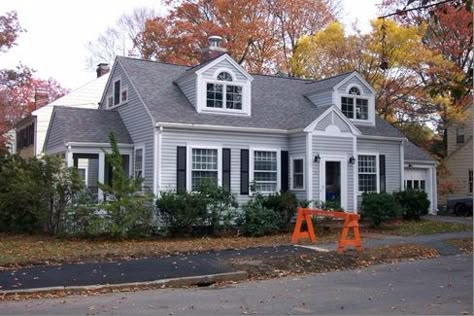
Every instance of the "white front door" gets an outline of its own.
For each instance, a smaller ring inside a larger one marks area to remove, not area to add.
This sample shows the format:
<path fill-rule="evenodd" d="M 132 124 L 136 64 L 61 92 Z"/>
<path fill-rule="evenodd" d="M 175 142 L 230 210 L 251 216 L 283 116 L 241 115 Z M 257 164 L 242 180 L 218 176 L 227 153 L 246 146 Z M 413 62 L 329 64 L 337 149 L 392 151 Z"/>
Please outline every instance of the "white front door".
<path fill-rule="evenodd" d="M 344 210 L 347 210 L 347 156 L 323 156 L 321 158 L 319 171 L 320 173 L 320 201 L 331 201 L 338 202 Z"/>

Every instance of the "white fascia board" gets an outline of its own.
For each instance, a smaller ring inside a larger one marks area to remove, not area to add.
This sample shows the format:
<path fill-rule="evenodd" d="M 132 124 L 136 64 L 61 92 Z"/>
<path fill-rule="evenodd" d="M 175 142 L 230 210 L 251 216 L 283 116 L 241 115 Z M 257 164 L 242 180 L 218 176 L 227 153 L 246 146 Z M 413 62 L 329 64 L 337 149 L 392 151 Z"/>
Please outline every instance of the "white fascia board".
<path fill-rule="evenodd" d="M 230 126 L 212 125 L 198 124 L 180 123 L 157 122 L 155 127 L 172 128 L 178 128 L 198 130 L 224 131 L 240 132 L 249 133 L 259 133 L 282 134 L 291 134 L 304 131 L 302 129 L 294 129 L 290 130 L 278 129 L 258 128 L 252 127 L 242 127 Z"/>
<path fill-rule="evenodd" d="M 363 134 L 356 137 L 359 139 L 376 140 L 393 141 L 400 142 L 408 140 L 404 137 L 395 137 L 383 136 L 367 135 L 363 135 Z"/>
<path fill-rule="evenodd" d="M 372 86 L 356 71 L 353 72 L 353 73 L 348 76 L 343 80 L 336 85 L 334 86 L 334 90 L 336 90 L 341 86 L 343 85 L 352 78 L 355 77 L 359 79 L 374 95 L 376 94 L 376 92 Z"/>
<path fill-rule="evenodd" d="M 348 124 L 351 129 L 351 131 L 354 135 L 358 136 L 362 135 L 359 129 L 334 105 L 332 105 L 311 123 L 303 129 L 306 132 L 312 132 L 319 122 L 330 113 L 333 112 L 337 115 L 347 124 Z"/>
<path fill-rule="evenodd" d="M 431 167 L 434 165 L 436 165 L 435 166 L 439 164 L 437 161 L 416 160 L 413 160 L 405 159 L 404 162 L 405 167 L 408 167 L 409 164 L 415 165 L 416 163 L 417 167 L 420 165 L 427 165 L 426 168 Z"/>
<path fill-rule="evenodd" d="M 249 81 L 253 81 L 254 78 L 249 74 L 231 57 L 226 53 L 224 53 L 224 54 L 210 62 L 205 66 L 195 72 L 198 75 L 200 75 L 209 69 L 223 60 L 227 60 L 246 77 Z"/>
<path fill-rule="evenodd" d="M 83 142 L 68 142 L 65 144 L 66 146 L 67 147 L 71 146 L 76 147 L 111 147 L 110 143 L 103 143 Z M 119 147 L 128 148 L 134 148 L 134 145 L 132 144 L 119 143 L 117 144 Z"/>
<path fill-rule="evenodd" d="M 112 80 L 112 75 L 114 72 L 116 68 L 116 66 L 118 62 L 118 56 L 116 56 L 113 64 L 111 70 L 110 68 L 109 76 L 103 90 L 102 95 L 99 101 L 99 105 L 98 109 L 105 108 L 106 108 L 106 104 L 104 102 L 106 97 L 107 97 L 106 93 L 110 84 L 110 83 Z"/>

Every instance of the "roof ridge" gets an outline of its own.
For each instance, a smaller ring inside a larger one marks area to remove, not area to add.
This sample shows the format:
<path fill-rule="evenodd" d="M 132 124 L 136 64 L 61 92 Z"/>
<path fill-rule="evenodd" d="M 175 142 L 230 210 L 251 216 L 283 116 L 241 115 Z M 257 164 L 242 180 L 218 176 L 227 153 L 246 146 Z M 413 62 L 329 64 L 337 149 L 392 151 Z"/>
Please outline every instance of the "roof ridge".
<path fill-rule="evenodd" d="M 293 80 L 306 81 L 311 81 L 307 83 L 311 83 L 315 82 L 314 79 L 309 79 L 294 77 L 289 77 L 274 75 L 268 74 L 250 73 L 253 76 L 274 77 L 272 78 L 285 79 Z"/>
<path fill-rule="evenodd" d="M 126 56 L 117 56 L 118 59 L 128 59 L 136 61 L 141 61 L 154 63 L 159 64 L 171 65 L 174 66 L 185 67 L 189 68 L 189 67 L 193 68 L 197 66 L 187 65 L 182 65 L 174 63 L 172 63 L 160 61 L 151 60 L 142 58 L 138 58 Z"/>
<path fill-rule="evenodd" d="M 351 70 L 353 71 L 350 71 L 342 73 L 332 76 L 329 77 L 316 80 L 313 80 L 313 82 L 307 84 L 309 84 L 318 83 L 324 81 L 336 78 L 342 76 L 347 75 L 358 71 L 354 70 Z"/>

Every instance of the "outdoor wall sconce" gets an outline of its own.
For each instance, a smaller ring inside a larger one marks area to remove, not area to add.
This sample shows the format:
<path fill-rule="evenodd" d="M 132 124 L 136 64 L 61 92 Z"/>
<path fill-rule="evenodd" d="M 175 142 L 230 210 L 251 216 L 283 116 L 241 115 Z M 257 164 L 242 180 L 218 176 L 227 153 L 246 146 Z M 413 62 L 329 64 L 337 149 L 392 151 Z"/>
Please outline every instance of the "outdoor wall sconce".
<path fill-rule="evenodd" d="M 320 161 L 320 156 L 318 153 L 314 158 L 314 162 L 317 163 L 321 162 Z"/>
<path fill-rule="evenodd" d="M 354 164 L 356 160 L 354 156 L 351 156 L 349 159 L 349 163 L 352 164 Z"/>

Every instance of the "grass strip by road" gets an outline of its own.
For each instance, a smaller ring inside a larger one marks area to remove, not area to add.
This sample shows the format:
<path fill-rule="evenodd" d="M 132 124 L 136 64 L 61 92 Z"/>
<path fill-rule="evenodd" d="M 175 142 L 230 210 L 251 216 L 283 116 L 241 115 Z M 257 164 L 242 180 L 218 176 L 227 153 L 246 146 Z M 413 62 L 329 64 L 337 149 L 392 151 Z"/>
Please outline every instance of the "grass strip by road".
<path fill-rule="evenodd" d="M 47 236 L 8 234 L 0 234 L 0 269 L 11 268 L 42 264 L 51 265 L 66 263 L 92 262 L 126 260 L 164 255 L 227 249 L 239 249 L 251 247 L 282 245 L 289 244 L 291 240 L 291 234 L 281 234 L 257 238 L 253 237 L 221 237 L 211 238 L 207 237 L 183 238 L 166 238 L 146 240 L 129 240 L 119 241 L 95 239 L 64 239 Z M 325 232 L 317 236 L 320 242 L 336 241 L 338 232 Z"/>
<path fill-rule="evenodd" d="M 437 221 L 423 219 L 416 221 L 400 221 L 400 220 L 385 224 L 381 227 L 377 229 L 370 229 L 370 232 L 375 232 L 383 234 L 391 235 L 404 236 L 416 236 L 429 234 L 444 233 L 459 232 L 468 231 L 472 231 L 472 226 L 458 223 L 454 223 Z"/>

